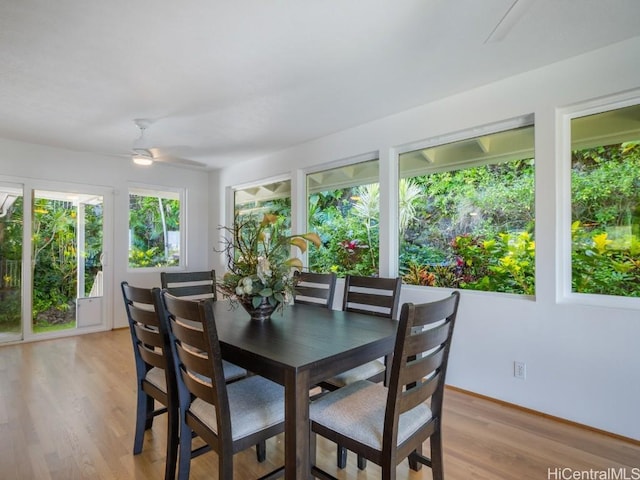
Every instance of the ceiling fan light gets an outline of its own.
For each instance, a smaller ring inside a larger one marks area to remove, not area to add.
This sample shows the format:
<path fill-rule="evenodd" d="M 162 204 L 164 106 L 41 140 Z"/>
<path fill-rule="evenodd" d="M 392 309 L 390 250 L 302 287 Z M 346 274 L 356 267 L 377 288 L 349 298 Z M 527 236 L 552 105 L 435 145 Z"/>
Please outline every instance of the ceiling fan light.
<path fill-rule="evenodd" d="M 153 159 L 143 155 L 135 154 L 136 155 L 132 155 L 132 159 L 135 164 L 143 166 L 148 166 L 152 165 L 153 161 Z"/>

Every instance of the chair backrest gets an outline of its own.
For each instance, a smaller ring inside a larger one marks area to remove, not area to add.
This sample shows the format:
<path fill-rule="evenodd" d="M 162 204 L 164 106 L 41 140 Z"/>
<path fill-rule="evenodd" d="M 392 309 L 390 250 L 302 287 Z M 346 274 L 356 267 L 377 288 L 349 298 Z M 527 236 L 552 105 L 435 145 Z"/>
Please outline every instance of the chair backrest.
<path fill-rule="evenodd" d="M 401 278 L 380 278 L 348 275 L 345 279 L 343 306 L 342 310 L 369 314 L 391 318 L 397 318 L 397 313 L 398 309 L 401 285 Z"/>
<path fill-rule="evenodd" d="M 232 442 L 230 413 L 220 347 L 212 305 L 213 299 L 195 301 L 176 297 L 166 291 L 158 292 L 158 300 L 169 325 L 169 334 L 177 378 L 179 400 L 181 409 L 187 410 L 194 398 L 198 398 L 214 406 L 216 414 L 217 429 L 216 430 L 219 443 Z"/>
<path fill-rule="evenodd" d="M 296 277 L 295 298 L 295 303 L 300 303 L 305 304 L 322 306 L 332 308 L 336 281 L 337 277 L 335 273 L 324 273 L 304 272 L 296 271 L 294 275 Z"/>
<path fill-rule="evenodd" d="M 396 448 L 399 416 L 430 399 L 431 420 L 417 429 L 416 434 L 425 434 L 424 439 L 440 426 L 445 379 L 449 353 L 459 302 L 459 291 L 443 299 L 423 304 L 404 303 L 401 311 L 390 375 L 388 397 L 385 416 L 383 448 Z"/>
<path fill-rule="evenodd" d="M 217 298 L 215 269 L 208 271 L 186 272 L 161 272 L 161 282 L 162 288 L 167 290 L 171 295 L 178 297 L 188 297 L 193 300 L 200 299 L 211 298 L 215 301 Z"/>
<path fill-rule="evenodd" d="M 170 362 L 168 333 L 156 311 L 152 289 L 135 287 L 124 281 L 121 285 L 122 292 L 133 344 L 137 375 L 139 380 L 145 377 L 146 372 L 154 367 L 164 370 L 167 378 L 167 388 L 169 388 L 170 379 L 174 373 Z"/>

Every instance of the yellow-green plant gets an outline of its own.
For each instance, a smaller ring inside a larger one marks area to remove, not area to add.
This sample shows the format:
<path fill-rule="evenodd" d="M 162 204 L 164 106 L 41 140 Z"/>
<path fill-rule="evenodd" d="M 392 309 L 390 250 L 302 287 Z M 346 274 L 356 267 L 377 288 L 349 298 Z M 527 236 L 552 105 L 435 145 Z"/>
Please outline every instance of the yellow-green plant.
<path fill-rule="evenodd" d="M 251 303 L 255 309 L 266 299 L 274 307 L 282 308 L 293 296 L 296 281 L 292 275 L 293 270 L 302 268 L 301 259 L 291 255 L 291 247 L 295 247 L 303 254 L 306 250 L 308 241 L 320 247 L 320 238 L 314 233 L 308 233 L 291 235 L 287 234 L 283 225 L 283 218 L 270 214 L 265 214 L 261 220 L 252 216 L 241 219 L 237 217 L 233 227 L 220 227 L 227 235 L 223 241 L 227 262 L 227 270 L 220 283 L 220 289 L 225 297 Z"/>

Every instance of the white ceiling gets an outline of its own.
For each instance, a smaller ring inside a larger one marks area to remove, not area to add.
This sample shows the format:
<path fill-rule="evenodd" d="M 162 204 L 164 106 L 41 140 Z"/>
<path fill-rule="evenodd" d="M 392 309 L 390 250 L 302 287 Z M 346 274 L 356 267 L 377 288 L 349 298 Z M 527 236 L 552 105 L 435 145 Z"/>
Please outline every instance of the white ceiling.
<path fill-rule="evenodd" d="M 146 133 L 147 141 L 177 156 L 202 162 L 213 168 L 264 155 L 446 96 L 640 35 L 640 0 L 321 0 L 106 0 L 1 0 L 0 5 L 0 137 L 79 151 L 126 154 L 138 135 L 133 118 L 149 118 L 155 121 Z"/>

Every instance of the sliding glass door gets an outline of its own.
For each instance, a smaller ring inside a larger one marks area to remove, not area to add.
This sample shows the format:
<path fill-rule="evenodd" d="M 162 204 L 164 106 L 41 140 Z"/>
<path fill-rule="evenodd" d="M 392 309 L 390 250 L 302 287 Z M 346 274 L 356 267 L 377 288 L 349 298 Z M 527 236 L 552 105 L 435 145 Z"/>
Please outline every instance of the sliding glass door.
<path fill-rule="evenodd" d="M 0 183 L 0 343 L 21 340 L 23 331 L 22 314 L 22 267 L 23 223 L 23 189 L 21 185 L 14 185 L 6 183 Z"/>
<path fill-rule="evenodd" d="M 34 190 L 33 194 L 32 225 L 32 333 L 37 334 L 102 324 L 103 271 L 102 266 L 103 244 L 103 196 L 77 192 Z"/>

